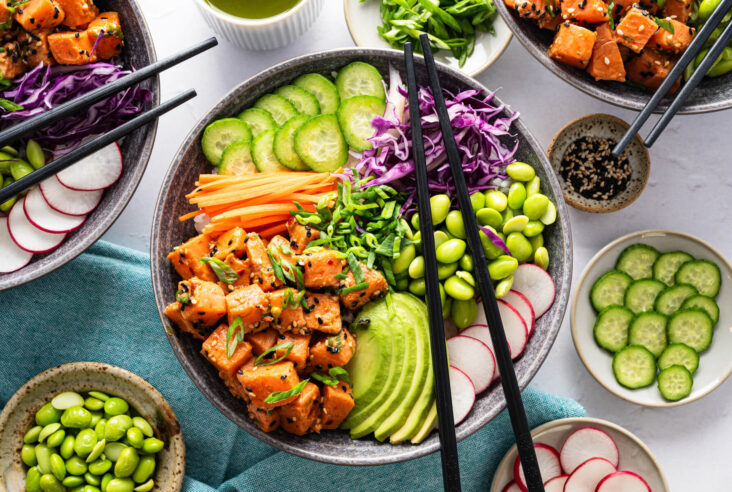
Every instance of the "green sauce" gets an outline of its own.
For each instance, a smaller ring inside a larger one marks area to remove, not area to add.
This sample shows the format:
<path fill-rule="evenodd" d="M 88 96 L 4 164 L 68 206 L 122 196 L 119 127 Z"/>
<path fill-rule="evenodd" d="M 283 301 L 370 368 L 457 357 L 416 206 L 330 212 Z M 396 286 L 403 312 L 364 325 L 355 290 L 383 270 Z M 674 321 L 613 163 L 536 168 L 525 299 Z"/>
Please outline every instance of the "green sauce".
<path fill-rule="evenodd" d="M 261 19 L 275 16 L 288 10 L 295 6 L 301 0 L 206 0 L 210 5 L 224 12 L 237 17 L 249 19 Z"/>

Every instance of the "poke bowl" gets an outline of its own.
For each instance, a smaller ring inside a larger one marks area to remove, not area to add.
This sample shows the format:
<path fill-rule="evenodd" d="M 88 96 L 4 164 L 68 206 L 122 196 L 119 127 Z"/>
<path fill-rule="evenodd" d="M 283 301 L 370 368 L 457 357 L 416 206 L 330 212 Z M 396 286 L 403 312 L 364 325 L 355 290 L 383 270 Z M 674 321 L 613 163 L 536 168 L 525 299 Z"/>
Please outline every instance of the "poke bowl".
<path fill-rule="evenodd" d="M 197 280 L 185 280 L 179 284 L 182 275 L 179 266 L 187 261 L 188 251 L 185 246 L 177 247 L 190 239 L 205 236 L 205 232 L 200 234 L 201 223 L 196 224 L 193 220 L 178 220 L 192 211 L 184 195 L 195 188 L 199 179 L 221 180 L 220 185 L 230 179 L 243 183 L 258 176 L 263 180 L 276 175 L 263 173 L 234 177 L 206 174 L 211 172 L 211 166 L 202 149 L 202 136 L 205 148 L 207 137 L 203 137 L 205 129 L 211 125 L 218 125 L 239 114 L 254 103 L 256 108 L 260 106 L 259 100 L 264 97 L 271 99 L 268 94 L 280 87 L 289 85 L 294 79 L 296 84 L 305 75 L 320 74 L 314 78 L 329 77 L 339 71 L 354 66 L 371 73 L 378 72 L 388 87 L 390 80 L 399 80 L 399 71 L 404 63 L 400 51 L 355 48 L 323 52 L 304 56 L 290 60 L 267 70 L 244 82 L 221 100 L 196 126 L 187 137 L 170 167 L 163 182 L 156 207 L 152 229 L 151 256 L 151 266 L 154 294 L 159 313 L 172 349 L 183 367 L 202 393 L 228 418 L 246 431 L 268 444 L 299 456 L 327 463 L 351 465 L 376 465 L 403 461 L 427 455 L 439 449 L 439 441 L 435 432 L 426 432 L 417 444 L 403 444 L 395 445 L 388 442 L 380 442 L 369 433 L 364 433 L 361 439 L 352 439 L 347 431 L 336 429 L 302 435 L 296 435 L 274 425 L 266 432 L 248 417 L 250 413 L 255 414 L 259 409 L 253 409 L 246 404 L 256 401 L 254 397 L 247 398 L 250 388 L 243 384 L 239 392 L 246 392 L 242 399 L 234 397 L 227 386 L 232 380 L 223 381 L 225 371 L 231 370 L 228 365 L 220 362 L 231 360 L 241 348 L 240 342 L 234 342 L 235 332 L 215 322 L 203 330 L 200 323 L 184 329 L 179 316 L 182 305 L 177 306 L 178 311 L 173 314 L 176 324 L 169 319 L 171 307 L 183 300 L 183 309 L 191 305 L 191 299 L 185 297 L 184 289 L 190 296 L 193 291 L 184 286 Z M 546 272 L 533 264 L 527 264 L 525 268 L 541 270 L 540 276 L 555 286 L 554 302 L 541 308 L 547 313 L 530 323 L 534 326 L 533 334 L 523 340 L 522 354 L 516 357 L 515 367 L 520 388 L 524 388 L 534 375 L 547 355 L 559 330 L 568 301 L 572 266 L 571 257 L 572 247 L 568 216 L 559 185 L 540 146 L 525 126 L 496 96 L 490 101 L 495 105 L 494 112 L 511 120 L 510 136 L 506 131 L 501 138 L 516 138 L 517 144 L 514 158 L 527 164 L 534 169 L 536 183 L 541 182 L 541 191 L 556 207 L 556 221 L 544 230 L 544 244 L 551 261 L 544 265 Z M 486 386 L 476 397 L 471 411 L 469 406 L 465 417 L 456 429 L 458 440 L 465 439 L 496 417 L 505 407 L 502 391 L 495 379 L 488 378 Z M 400 303 L 408 303 L 418 299 L 413 296 L 398 292 L 368 303 L 361 311 L 352 314 L 344 312 L 337 320 L 338 326 L 350 324 L 349 329 L 356 329 L 367 316 L 363 312 L 370 310 L 371 321 L 370 329 L 376 330 L 374 320 L 379 309 L 386 310 L 385 304 L 391 302 L 399 307 Z M 493 95 L 487 89 L 474 80 L 455 70 L 439 64 L 443 88 L 453 94 L 468 90 L 479 91 L 472 95 Z M 248 362 L 237 371 L 231 373 L 232 377 L 241 379 L 242 375 L 247 373 L 247 368 L 255 370 L 262 358 L 267 356 L 267 352 L 279 350 L 272 340 L 266 352 L 258 353 L 253 344 L 241 350 L 253 349 L 256 360 L 249 354 Z M 335 279 L 343 279 L 344 286 L 349 274 L 356 278 L 356 271 L 370 278 L 381 275 L 376 269 L 366 265 L 366 260 L 355 266 L 349 261 L 343 272 L 348 271 L 348 275 L 340 272 L 334 275 Z M 291 230 L 289 245 L 280 246 L 279 251 L 284 254 L 288 247 L 297 248 L 301 240 L 315 230 L 304 226 L 294 219 L 287 223 L 301 229 L 304 235 L 296 237 Z M 290 364 L 289 372 L 293 372 L 291 362 L 281 362 L 284 356 L 292 360 L 293 344 L 289 344 L 288 352 L 272 361 L 273 366 L 266 362 L 261 365 L 270 368 L 284 364 Z M 343 336 L 336 346 L 327 345 L 326 350 L 334 354 L 341 353 L 343 347 L 348 347 L 354 337 Z M 333 115 L 318 115 L 307 120 L 296 133 L 295 141 L 301 140 L 300 136 L 312 121 L 327 121 Z M 316 345 L 329 340 L 338 335 L 322 339 L 322 333 L 315 332 L 307 365 L 312 364 Z M 422 57 L 417 59 L 418 76 L 426 81 L 426 71 Z M 310 259 L 315 263 L 316 259 L 313 255 L 298 263 L 305 271 L 305 286 L 307 286 L 308 264 Z M 227 297 L 250 288 L 257 291 L 258 278 L 253 277 L 253 284 L 230 292 Z M 309 296 L 305 305 L 305 314 L 316 308 L 315 304 L 323 303 L 322 297 L 311 305 Z M 219 263 L 214 260 L 201 257 L 203 261 L 187 264 L 192 268 L 199 269 L 201 263 Z M 272 397 L 276 393 L 292 402 L 293 393 L 272 391 L 267 397 Z M 282 322 L 278 317 L 286 309 L 292 309 L 285 299 L 274 323 Z M 219 240 L 211 239 L 211 243 L 204 241 L 205 255 L 210 256 L 209 246 Z M 427 307 L 420 301 L 421 308 L 407 309 L 415 316 L 419 316 L 418 311 Z M 277 380 L 290 380 L 290 374 L 277 373 Z M 334 173 L 345 184 L 348 172 Z M 254 238 L 253 245 L 261 241 L 258 234 L 247 234 L 247 238 Z M 252 258 L 244 258 L 255 264 L 251 245 L 245 245 Z M 278 194 L 277 188 L 264 187 L 265 193 Z M 259 419 L 271 416 L 272 408 L 267 412 L 259 412 Z M 292 388 L 299 399 L 303 390 L 301 386 Z M 347 365 L 355 386 L 357 376 L 351 367 Z M 280 418 L 280 423 L 290 429 L 292 422 Z M 342 296 L 355 290 L 342 288 L 339 292 Z M 322 383 L 327 377 L 320 375 L 311 377 Z M 417 322 L 418 325 L 426 326 L 426 315 Z M 328 249 L 320 247 L 313 254 L 325 253 Z M 339 193 L 351 186 L 338 185 Z M 246 339 L 258 345 L 250 336 L 256 333 L 248 333 Z M 208 289 L 217 290 L 217 286 L 211 281 Z M 234 317 L 229 323 L 232 327 L 239 322 Z M 287 265 L 272 257 L 273 264 Z M 334 194 L 326 198 L 330 208 Z M 194 311 L 207 310 L 202 303 L 192 303 L 203 307 Z M 261 136 L 266 134 L 266 130 L 256 137 L 254 147 Z M 175 263 L 171 264 L 168 255 L 172 253 Z M 475 311 L 470 321 L 477 324 Z M 294 173 L 288 173 L 288 179 L 301 179 L 296 176 L 290 178 Z M 336 386 L 346 388 L 338 379 Z M 363 332 L 359 332 L 355 339 L 361 339 Z M 356 341 L 356 358 L 360 346 Z M 329 325 L 331 318 L 326 318 L 324 324 Z M 340 375 L 324 368 L 335 377 Z M 220 164 L 219 173 L 223 170 L 225 164 Z M 214 347 L 218 336 L 219 349 Z M 342 259 L 339 264 L 346 265 L 346 259 Z M 327 388 L 323 385 L 324 401 Z M 206 149 L 210 157 L 212 146 Z M 525 331 L 528 326 L 519 321 Z M 308 155 L 306 146 L 302 155 Z M 317 319 L 318 323 L 323 324 L 324 319 Z M 283 339 L 290 334 L 280 334 Z M 208 224 L 215 227 L 215 220 Z M 432 380 L 430 375 L 424 381 Z M 270 249 L 271 254 L 279 253 Z M 353 397 L 349 390 L 346 395 Z M 217 320 L 223 319 L 219 313 Z M 345 328 L 338 333 L 346 333 Z M 269 356 L 271 362 L 274 351 Z M 324 408 L 328 403 L 320 403 Z M 266 236 L 266 232 L 262 231 L 262 236 Z M 380 367 L 378 363 L 371 367 Z M 281 128 L 288 127 L 288 122 Z M 525 306 L 529 311 L 528 301 Z M 474 341 L 484 347 L 483 343 Z M 335 301 L 337 309 L 338 297 Z M 208 333 L 215 328 L 213 334 Z M 378 87 L 384 88 L 379 82 Z M 203 349 L 201 345 L 205 338 Z M 413 294 L 417 291 L 410 289 Z M 318 420 L 318 424 L 325 423 Z"/>
<path fill-rule="evenodd" d="M 150 158 L 157 128 L 156 121 L 137 130 L 118 142 L 119 147 L 111 146 L 104 151 L 116 168 L 112 177 L 97 173 L 93 177 L 107 182 L 60 185 L 56 176 L 47 182 L 51 192 L 42 185 L 31 190 L 29 194 L 42 222 L 27 221 L 24 197 L 18 196 L 16 203 L 20 233 L 15 236 L 31 234 L 31 240 L 22 240 L 23 248 L 8 233 L 6 215 L 10 218 L 11 208 L 0 214 L 3 230 L 2 244 L 4 260 L 0 275 L 0 291 L 35 280 L 66 264 L 98 240 L 122 212 L 138 186 Z M 90 59 L 87 65 L 68 65 L 58 64 L 51 68 L 50 82 L 38 88 L 38 96 L 45 97 L 43 91 L 54 83 L 73 83 L 69 94 L 80 95 L 99 84 L 108 83 L 123 75 L 124 71 L 147 66 L 157 60 L 150 30 L 136 1 L 97 0 L 100 20 L 108 12 L 117 12 L 124 42 L 111 58 Z M 129 119 L 133 114 L 150 109 L 159 102 L 159 79 L 153 76 L 121 96 L 113 96 L 113 102 L 101 101 L 93 109 L 48 127 L 39 140 L 47 161 L 75 148 L 79 143 L 74 138 L 76 125 L 89 133 L 85 138 L 107 131 L 111 122 L 119 123 L 118 118 Z M 26 72 L 16 78 L 36 88 L 31 81 L 19 77 L 47 77 L 44 67 L 29 65 Z M 82 27 L 59 26 L 63 35 L 77 31 L 86 34 Z M 26 150 L 26 140 L 11 144 L 17 150 Z M 76 82 L 59 80 L 63 76 L 74 77 Z M 96 121 L 93 114 L 106 115 L 102 120 Z M 5 181 L 12 180 L 9 172 L 3 172 Z M 55 197 L 50 200 L 44 192 L 50 193 Z M 63 150 L 64 138 L 69 147 Z M 3 159 L 13 158 L 4 153 Z M 29 137 L 37 140 L 37 133 Z M 113 64 L 122 68 L 112 69 Z M 85 36 L 75 38 L 83 40 Z"/>

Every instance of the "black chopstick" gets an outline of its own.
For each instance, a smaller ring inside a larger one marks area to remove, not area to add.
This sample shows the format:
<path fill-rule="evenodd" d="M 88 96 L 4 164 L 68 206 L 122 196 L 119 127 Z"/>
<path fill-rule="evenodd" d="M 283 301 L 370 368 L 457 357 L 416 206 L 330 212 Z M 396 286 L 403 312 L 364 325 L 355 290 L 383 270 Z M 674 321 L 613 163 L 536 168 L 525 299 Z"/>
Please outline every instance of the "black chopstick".
<path fill-rule="evenodd" d="M 41 129 L 89 107 L 110 96 L 134 85 L 167 69 L 191 58 L 217 45 L 217 38 L 211 38 L 177 54 L 137 70 L 109 84 L 100 87 L 81 96 L 22 122 L 18 123 L 7 129 L 0 132 L 0 148 L 10 144 L 21 138 L 32 134 Z"/>
<path fill-rule="evenodd" d="M 666 77 L 638 115 L 612 151 L 613 156 L 618 156 L 623 153 L 632 140 L 654 111 L 660 102 L 683 73 L 687 67 L 704 47 L 707 40 L 718 26 L 726 14 L 732 7 L 732 0 L 722 0 L 710 17 L 696 34 L 683 54 L 669 72 Z M 673 116 L 683 102 L 681 101 L 674 112 L 669 118 Z M 687 90 L 692 91 L 699 81 Z M 688 95 L 687 91 L 684 101 Z M 699 71 L 698 67 L 695 73 Z M 690 84 L 686 82 L 685 86 Z"/>
<path fill-rule="evenodd" d="M 528 488 L 529 492 L 544 492 L 543 483 L 514 368 L 499 312 L 494 290 L 489 274 L 485 255 L 473 254 L 474 258 L 478 284 L 487 321 L 490 331 L 505 398 Z M 472 207 L 468 189 L 463 172 L 460 158 L 435 63 L 427 34 L 422 34 L 420 38 L 432 93 L 437 111 L 444 143 L 456 191 L 457 198 L 465 226 L 469 246 L 472 252 L 483 251 L 478 231 L 478 227 Z"/>
<path fill-rule="evenodd" d="M 412 44 L 409 42 L 404 45 L 404 50 L 408 90 L 410 121 L 412 132 L 413 157 L 415 164 L 420 225 L 422 232 L 422 247 L 426 272 L 425 278 L 431 339 L 431 348 L 436 391 L 436 401 L 438 416 L 438 430 L 441 446 L 442 469 L 444 490 L 452 492 L 459 492 L 461 488 L 459 464 L 449 377 L 449 372 L 437 266 L 426 163 L 420 113 Z"/>
<path fill-rule="evenodd" d="M 191 89 L 123 124 L 111 131 L 90 141 L 71 152 L 66 154 L 7 186 L 0 189 L 0 203 L 3 203 L 14 196 L 50 177 L 69 166 L 109 145 L 142 126 L 149 123 L 155 119 L 196 96 L 196 91 Z"/>

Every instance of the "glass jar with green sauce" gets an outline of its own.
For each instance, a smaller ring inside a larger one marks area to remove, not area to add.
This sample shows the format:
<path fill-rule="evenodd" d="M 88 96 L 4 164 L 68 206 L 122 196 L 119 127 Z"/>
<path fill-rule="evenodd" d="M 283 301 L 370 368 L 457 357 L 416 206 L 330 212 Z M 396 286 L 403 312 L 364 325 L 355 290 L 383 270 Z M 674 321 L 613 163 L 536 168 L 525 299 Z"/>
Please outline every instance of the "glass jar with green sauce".
<path fill-rule="evenodd" d="M 268 0 L 264 1 L 260 0 L 206 0 L 209 5 L 231 15 L 242 18 L 249 19 L 262 19 L 272 17 L 291 9 L 302 0 Z"/>

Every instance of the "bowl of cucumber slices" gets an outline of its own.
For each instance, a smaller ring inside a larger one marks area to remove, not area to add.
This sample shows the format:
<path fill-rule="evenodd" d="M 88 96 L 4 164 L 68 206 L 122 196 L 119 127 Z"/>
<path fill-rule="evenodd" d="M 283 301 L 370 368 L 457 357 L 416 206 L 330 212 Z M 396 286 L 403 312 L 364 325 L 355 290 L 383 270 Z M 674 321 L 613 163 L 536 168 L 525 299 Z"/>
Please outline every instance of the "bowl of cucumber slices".
<path fill-rule="evenodd" d="M 573 341 L 580 358 L 593 377 L 610 392 L 630 402 L 649 407 L 666 407 L 682 405 L 703 397 L 723 383 L 732 372 L 732 329 L 732 306 L 722 301 L 732 295 L 732 268 L 722 255 L 706 242 L 687 234 L 665 230 L 644 230 L 626 235 L 609 244 L 592 258 L 582 274 L 572 302 L 571 323 Z"/>

